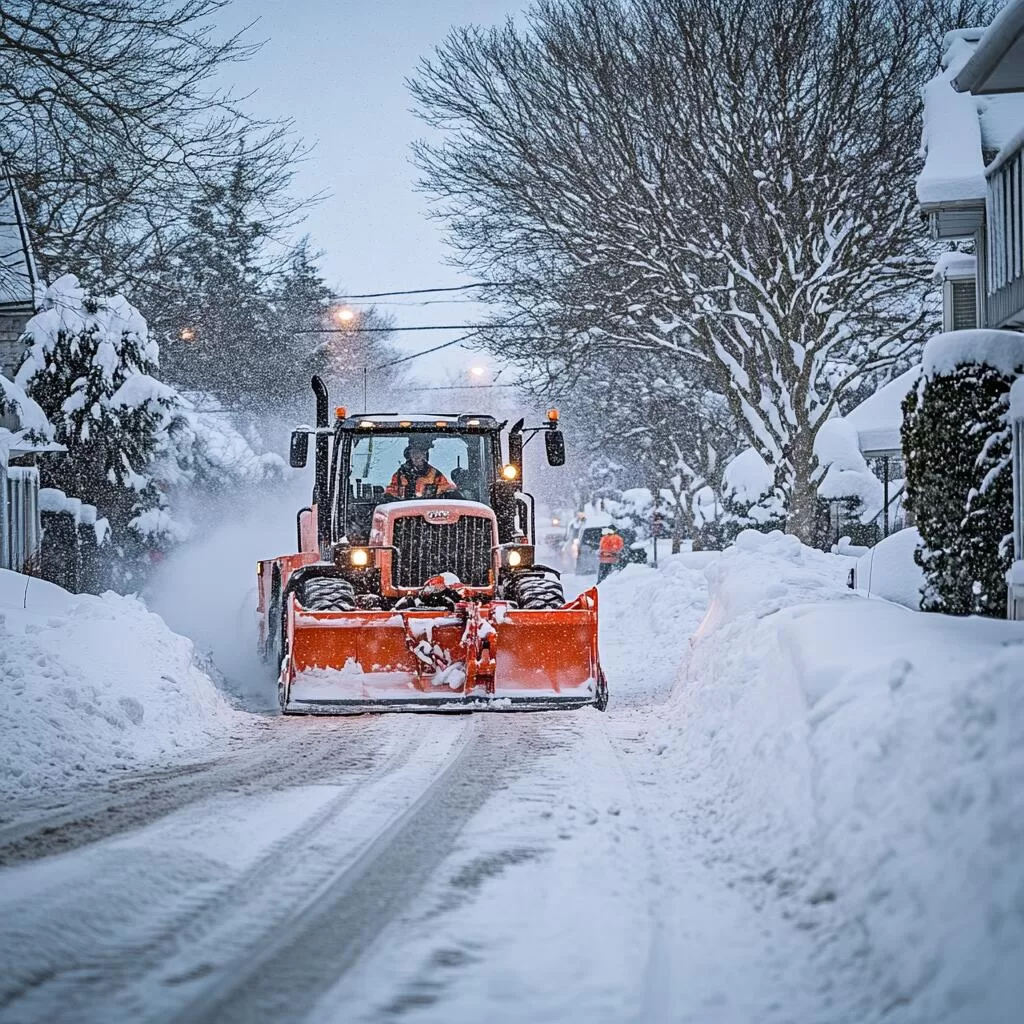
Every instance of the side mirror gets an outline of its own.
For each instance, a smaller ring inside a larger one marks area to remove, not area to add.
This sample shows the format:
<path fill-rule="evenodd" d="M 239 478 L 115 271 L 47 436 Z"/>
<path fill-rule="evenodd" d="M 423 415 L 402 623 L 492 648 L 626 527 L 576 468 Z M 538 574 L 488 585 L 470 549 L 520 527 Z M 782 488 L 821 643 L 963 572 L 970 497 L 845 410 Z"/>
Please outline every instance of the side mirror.
<path fill-rule="evenodd" d="M 560 430 L 548 430 L 544 432 L 547 460 L 550 466 L 557 467 L 564 465 L 565 461 L 565 447 L 564 436 Z"/>
<path fill-rule="evenodd" d="M 522 430 L 524 421 L 520 419 L 511 429 L 508 436 L 508 441 L 509 463 L 517 467 L 522 475 L 523 457 L 523 439 Z"/>
<path fill-rule="evenodd" d="M 296 430 L 291 434 L 289 461 L 292 468 L 303 468 L 307 465 L 309 436 L 306 431 L 300 430 Z"/>

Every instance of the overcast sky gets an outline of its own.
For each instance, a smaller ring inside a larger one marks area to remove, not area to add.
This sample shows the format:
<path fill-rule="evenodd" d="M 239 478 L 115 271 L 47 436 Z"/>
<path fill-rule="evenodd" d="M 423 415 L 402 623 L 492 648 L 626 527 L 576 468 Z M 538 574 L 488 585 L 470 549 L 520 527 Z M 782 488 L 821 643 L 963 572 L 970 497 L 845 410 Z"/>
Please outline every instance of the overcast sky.
<path fill-rule="evenodd" d="M 452 24 L 497 24 L 526 5 L 516 0 L 235 0 L 224 25 L 232 29 L 259 18 L 249 37 L 266 41 L 261 51 L 248 63 L 231 70 L 240 92 L 254 92 L 249 107 L 260 116 L 293 118 L 298 133 L 316 147 L 295 182 L 300 194 L 331 193 L 310 215 L 307 231 L 325 255 L 323 264 L 330 286 L 358 293 L 459 284 L 466 280 L 446 264 L 440 224 L 426 219 L 426 198 L 414 191 L 415 169 L 410 162 L 409 144 L 425 130 L 409 110 L 411 100 L 403 83 L 421 58 L 442 41 Z M 468 322 L 480 314 L 472 304 L 386 306 L 401 325 Z M 402 335 L 402 345 L 413 352 L 456 336 L 420 332 Z M 454 348 L 431 362 L 435 374 L 469 363 L 466 354 Z"/>

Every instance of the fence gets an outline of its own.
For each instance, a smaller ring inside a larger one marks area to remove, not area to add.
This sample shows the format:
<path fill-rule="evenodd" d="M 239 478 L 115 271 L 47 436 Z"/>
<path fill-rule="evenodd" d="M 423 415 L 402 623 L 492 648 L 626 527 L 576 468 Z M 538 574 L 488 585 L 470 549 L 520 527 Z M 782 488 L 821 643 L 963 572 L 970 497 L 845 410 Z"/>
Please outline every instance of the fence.
<path fill-rule="evenodd" d="M 4 466 L 0 463 L 0 568 L 12 569 L 20 572 L 33 567 L 37 563 L 40 546 L 39 483 L 39 471 L 34 467 Z"/>

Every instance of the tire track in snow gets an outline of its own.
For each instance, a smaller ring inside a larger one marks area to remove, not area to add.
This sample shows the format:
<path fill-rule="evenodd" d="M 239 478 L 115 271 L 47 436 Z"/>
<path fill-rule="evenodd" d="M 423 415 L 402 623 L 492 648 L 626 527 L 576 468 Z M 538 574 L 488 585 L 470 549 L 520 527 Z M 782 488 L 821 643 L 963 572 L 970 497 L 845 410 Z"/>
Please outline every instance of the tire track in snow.
<path fill-rule="evenodd" d="M 37 945 L 35 961 L 0 979 L 0 1021 L 24 1022 L 51 1019 L 56 1006 L 76 1019 L 141 1021 L 159 1001 L 160 985 L 151 983 L 165 964 L 206 951 L 203 939 L 242 917 L 236 944 L 257 942 L 268 926 L 256 911 L 261 904 L 273 903 L 281 865 L 297 862 L 314 865 L 318 838 L 328 825 L 342 821 L 348 805 L 374 791 L 390 773 L 402 771 L 429 737 L 411 716 L 388 720 L 382 745 L 372 728 L 368 733 L 376 748 L 393 747 L 382 761 L 372 762 L 373 750 L 363 744 L 357 761 L 340 757 L 337 730 L 329 728 L 318 763 L 333 760 L 336 771 L 351 772 L 337 780 L 350 784 L 264 850 L 239 874 L 225 876 L 221 870 L 210 880 L 209 862 L 197 862 L 193 886 L 175 876 L 146 846 L 159 844 L 161 830 L 150 840 L 143 831 L 133 838 L 128 854 L 152 887 L 165 877 L 171 880 L 171 907 L 149 907 L 146 897 L 119 913 L 112 938 L 102 926 L 97 934 L 87 922 L 62 924 L 61 908 L 68 900 L 60 884 L 47 890 L 43 902 L 35 901 L 0 929 L 0 946 L 15 950 L 16 936 Z M 99 846 L 84 853 L 99 865 L 95 873 L 101 903 L 105 887 L 119 883 L 117 852 Z M 79 946 L 47 960 L 51 945 L 61 939 L 51 931 L 72 932 L 81 927 Z M 213 824 L 224 804 L 197 805 L 192 827 Z M 304 895 L 289 892 L 277 897 L 277 916 L 287 909 L 287 899 Z M 163 1019 L 181 999 L 172 984 L 170 1005 L 163 1005 Z M 242 811 L 259 815 L 259 804 L 252 806 L 242 799 Z M 187 876 L 191 865 L 185 859 L 180 871 Z M 295 773 L 305 771 L 305 765 L 296 765 Z M 160 899 L 164 892 L 145 893 Z"/>
<path fill-rule="evenodd" d="M 210 760 L 183 763 L 169 768 L 139 772 L 110 780 L 100 795 L 94 788 L 65 795 L 58 809 L 21 808 L 22 817 L 0 828 L 0 867 L 68 851 L 147 824 L 188 805 L 224 793 L 252 794 L 323 779 L 336 772 L 357 769 L 381 741 L 378 719 L 328 719 L 315 732 L 305 720 L 270 718 L 270 735 L 254 744 Z M 330 731 L 334 743 L 326 741 L 323 732 Z"/>
<path fill-rule="evenodd" d="M 391 797 L 401 800 L 399 812 L 385 815 L 366 836 L 355 858 L 312 882 L 303 880 L 304 903 L 274 930 L 257 952 L 247 946 L 231 962 L 218 965 L 218 980 L 171 1018 L 181 1024 L 256 1024 L 301 1019 L 362 955 L 394 916 L 406 906 L 447 855 L 465 823 L 491 795 L 498 775 L 494 770 L 497 724 L 480 715 L 467 719 L 463 746 L 445 760 L 429 783 L 411 796 L 401 772 L 390 781 Z M 318 839 L 330 848 L 338 839 L 330 833 L 348 826 L 338 818 Z M 387 795 L 371 794 L 373 803 L 388 802 Z"/>

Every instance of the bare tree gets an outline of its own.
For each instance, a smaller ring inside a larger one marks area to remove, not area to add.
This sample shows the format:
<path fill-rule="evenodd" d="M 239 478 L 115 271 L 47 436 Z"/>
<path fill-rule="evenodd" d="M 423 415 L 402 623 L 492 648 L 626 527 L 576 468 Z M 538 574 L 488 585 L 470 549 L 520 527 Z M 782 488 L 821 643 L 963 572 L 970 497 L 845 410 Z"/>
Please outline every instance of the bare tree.
<path fill-rule="evenodd" d="M 935 25 L 986 17 L 992 5 L 915 0 L 811 0 L 795 6 L 755 0 L 540 0 L 524 29 L 457 29 L 410 83 L 423 118 L 443 133 L 439 143 L 420 145 L 417 156 L 463 265 L 485 280 L 504 283 L 502 320 L 526 339 L 510 350 L 511 331 L 501 339 L 507 353 L 537 362 L 559 353 L 563 362 L 584 361 L 603 346 L 623 346 L 673 360 L 683 378 L 703 380 L 726 398 L 743 436 L 774 468 L 777 492 L 788 508 L 788 527 L 805 541 L 813 540 L 816 505 L 813 446 L 815 432 L 861 375 L 884 369 L 919 344 L 938 323 L 929 278 L 934 254 L 917 220 L 912 188 L 919 140 L 919 88 L 935 69 Z M 582 328 L 576 332 L 536 327 L 579 316 Z M 568 279 L 578 294 L 577 306 L 565 307 Z M 585 294 L 588 277 L 601 287 Z"/>
<path fill-rule="evenodd" d="M 220 40 L 212 21 L 228 0 L 4 0 L 0 15 L 0 146 L 22 191 L 38 254 L 49 272 L 94 270 L 107 287 L 123 285 L 147 261 L 169 257 L 191 206 L 240 159 L 246 163 L 264 201 L 266 223 L 288 221 L 297 208 L 285 195 L 298 151 L 286 124 L 264 124 L 244 114 L 233 96 L 214 84 L 229 64 L 246 59 L 254 48 L 239 35 Z"/>

